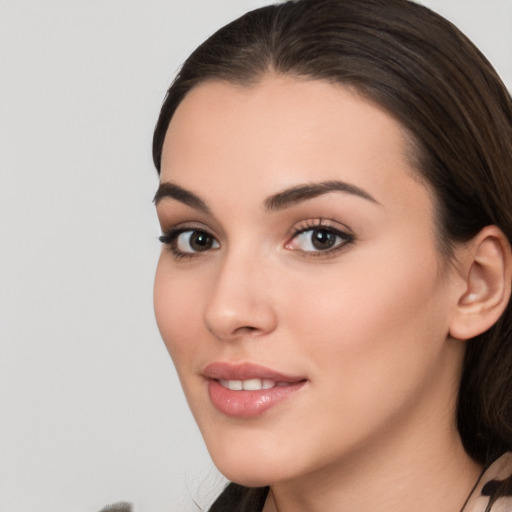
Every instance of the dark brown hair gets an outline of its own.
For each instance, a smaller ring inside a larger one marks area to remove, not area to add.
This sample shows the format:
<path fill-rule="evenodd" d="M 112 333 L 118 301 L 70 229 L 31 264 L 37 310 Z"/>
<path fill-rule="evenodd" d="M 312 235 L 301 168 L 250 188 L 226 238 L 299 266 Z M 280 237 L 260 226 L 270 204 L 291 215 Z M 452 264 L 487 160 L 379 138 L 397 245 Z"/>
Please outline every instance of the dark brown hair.
<path fill-rule="evenodd" d="M 154 133 L 153 154 L 155 166 L 159 170 L 164 140 L 170 120 L 181 101 L 194 86 L 207 80 L 222 80 L 243 85 L 256 82 L 269 72 L 323 80 L 352 87 L 390 113 L 408 130 L 413 142 L 415 168 L 431 186 L 436 196 L 439 246 L 450 257 L 455 242 L 467 241 L 487 225 L 496 224 L 512 242 L 512 101 L 509 93 L 491 65 L 476 47 L 452 24 L 425 7 L 407 0 L 296 0 L 261 8 L 250 12 L 222 28 L 196 49 L 187 60 L 167 93 Z M 458 402 L 458 428 L 466 450 L 475 460 L 485 464 L 512 447 L 512 311 L 510 303 L 501 319 L 487 332 L 468 342 Z"/>

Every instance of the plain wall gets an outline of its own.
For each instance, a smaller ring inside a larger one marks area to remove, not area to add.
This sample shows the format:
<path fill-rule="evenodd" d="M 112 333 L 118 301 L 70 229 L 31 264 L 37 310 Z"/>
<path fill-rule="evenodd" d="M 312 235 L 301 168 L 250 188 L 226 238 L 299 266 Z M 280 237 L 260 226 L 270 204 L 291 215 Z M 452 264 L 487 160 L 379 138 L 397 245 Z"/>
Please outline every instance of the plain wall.
<path fill-rule="evenodd" d="M 195 46 L 226 21 L 267 2 L 255 0 L 0 0 L 0 512 L 96 512 L 108 503 L 123 500 L 133 502 L 135 512 L 196 511 L 194 500 L 206 508 L 223 483 L 214 469 L 183 398 L 172 364 L 160 339 L 152 313 L 152 278 L 159 250 L 157 225 L 151 201 L 158 182 L 150 157 L 152 131 L 165 91 L 180 63 Z M 512 0 L 434 0 L 424 1 L 457 23 L 491 59 L 511 88 L 512 84 Z"/>

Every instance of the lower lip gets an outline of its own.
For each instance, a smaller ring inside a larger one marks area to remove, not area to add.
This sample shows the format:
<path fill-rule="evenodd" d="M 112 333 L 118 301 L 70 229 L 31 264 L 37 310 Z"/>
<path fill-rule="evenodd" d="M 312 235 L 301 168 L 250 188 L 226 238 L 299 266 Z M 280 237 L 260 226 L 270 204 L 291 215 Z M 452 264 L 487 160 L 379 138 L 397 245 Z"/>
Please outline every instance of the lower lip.
<path fill-rule="evenodd" d="M 217 380 L 208 380 L 208 390 L 210 399 L 215 408 L 225 415 L 240 418 L 252 418 L 262 414 L 269 409 L 282 402 L 292 396 L 304 386 L 305 381 L 301 381 L 284 386 L 278 386 L 268 389 L 249 391 L 242 390 L 238 391 L 231 390 L 222 386 Z"/>

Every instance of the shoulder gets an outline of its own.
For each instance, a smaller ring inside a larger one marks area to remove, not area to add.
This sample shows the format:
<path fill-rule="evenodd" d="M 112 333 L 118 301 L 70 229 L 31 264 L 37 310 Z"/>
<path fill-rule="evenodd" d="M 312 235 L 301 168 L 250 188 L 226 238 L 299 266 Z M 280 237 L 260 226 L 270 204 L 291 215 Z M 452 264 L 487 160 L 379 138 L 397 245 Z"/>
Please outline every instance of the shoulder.
<path fill-rule="evenodd" d="M 483 473 L 463 509 L 463 512 L 512 512 L 512 452 L 507 452 L 491 464 Z"/>

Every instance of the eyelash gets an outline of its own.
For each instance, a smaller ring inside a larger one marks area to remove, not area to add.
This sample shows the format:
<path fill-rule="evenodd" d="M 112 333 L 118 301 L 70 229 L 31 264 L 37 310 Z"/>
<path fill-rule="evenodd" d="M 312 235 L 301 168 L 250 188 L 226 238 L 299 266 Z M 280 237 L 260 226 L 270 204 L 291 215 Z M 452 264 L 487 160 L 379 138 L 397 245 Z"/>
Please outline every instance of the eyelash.
<path fill-rule="evenodd" d="M 214 236 L 210 234 L 207 230 L 194 226 L 184 226 L 171 229 L 165 232 L 159 237 L 159 241 L 164 245 L 168 246 L 170 251 L 176 260 L 190 259 L 198 256 L 203 252 L 210 252 L 219 248 L 219 243 Z M 302 251 L 305 257 L 328 257 L 332 256 L 347 245 L 353 243 L 355 239 L 354 235 L 346 231 L 343 231 L 338 228 L 326 223 L 324 219 L 309 220 L 296 227 L 292 232 L 290 236 L 289 241 L 285 244 L 285 248 L 290 248 L 290 250 L 301 251 L 300 249 L 294 249 L 289 247 L 301 235 L 310 231 L 323 231 L 330 235 L 334 235 L 336 244 L 334 247 L 316 251 L 312 250 L 308 251 Z M 178 239 L 181 234 L 190 232 L 191 233 L 203 234 L 212 239 L 217 246 L 208 248 L 203 251 L 192 251 L 188 252 L 178 249 Z"/>
<path fill-rule="evenodd" d="M 194 233 L 204 234 L 210 237 L 218 246 L 218 243 L 213 235 L 210 234 L 207 230 L 194 226 L 183 226 L 185 227 L 173 228 L 163 233 L 159 238 L 159 241 L 164 245 L 168 246 L 170 251 L 176 260 L 190 259 L 199 255 L 203 251 L 189 252 L 181 251 L 178 247 L 178 239 L 181 234 L 190 232 L 191 234 Z M 205 252 L 212 250 L 211 248 L 204 251 Z M 216 246 L 213 250 L 217 248 Z"/>
<path fill-rule="evenodd" d="M 290 246 L 301 235 L 310 231 L 324 231 L 327 233 L 336 237 L 335 241 L 337 244 L 333 247 L 325 250 L 311 251 L 303 251 L 304 256 L 317 258 L 318 257 L 323 257 L 325 258 L 334 256 L 336 253 L 355 241 L 355 236 L 349 232 L 351 230 L 344 231 L 328 223 L 323 219 L 319 219 L 315 220 L 309 220 L 298 226 L 294 229 L 291 235 L 290 240 L 285 246 L 286 247 Z"/>

